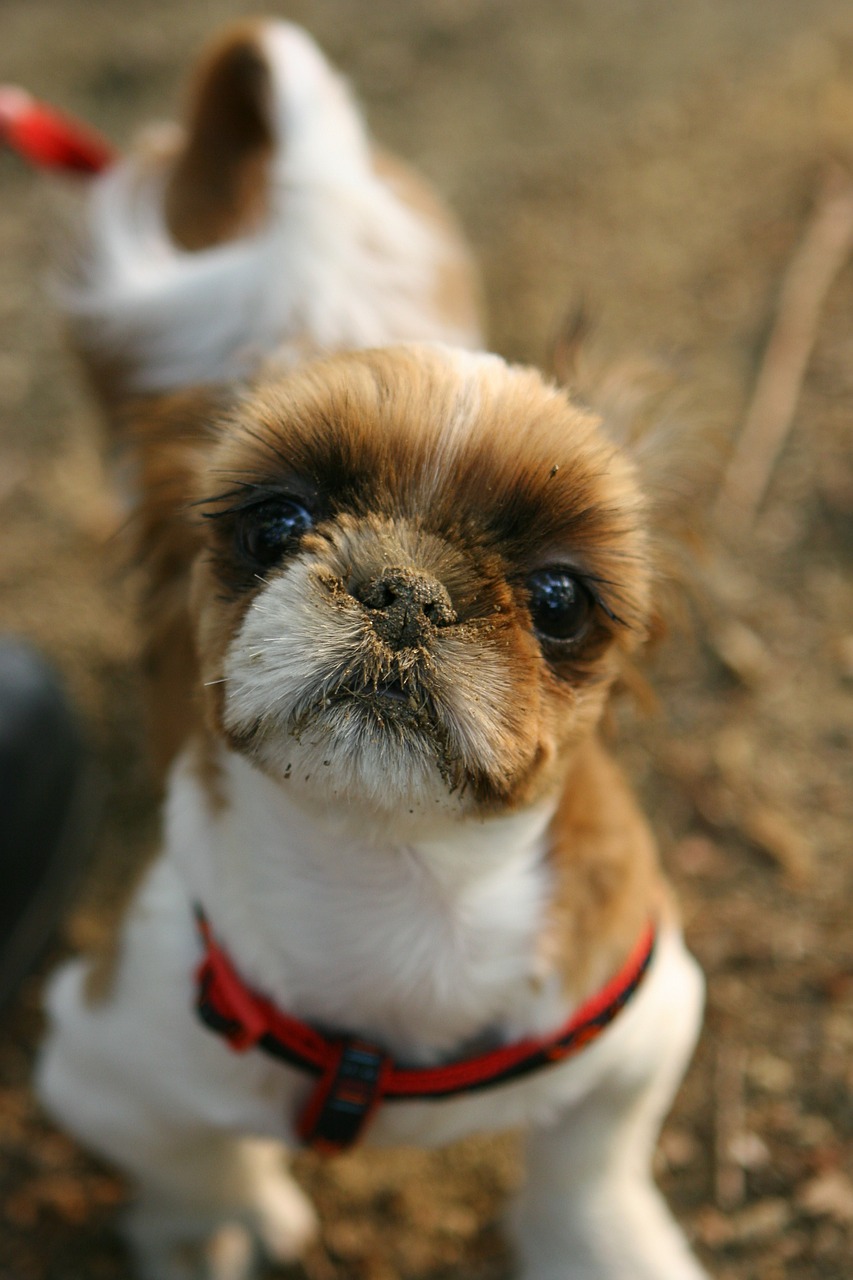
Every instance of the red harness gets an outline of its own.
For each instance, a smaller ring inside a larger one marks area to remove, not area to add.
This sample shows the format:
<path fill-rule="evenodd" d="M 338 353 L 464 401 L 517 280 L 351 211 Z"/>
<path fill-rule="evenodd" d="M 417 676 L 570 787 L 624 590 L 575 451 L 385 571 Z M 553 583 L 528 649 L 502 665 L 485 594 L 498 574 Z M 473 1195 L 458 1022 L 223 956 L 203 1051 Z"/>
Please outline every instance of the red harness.
<path fill-rule="evenodd" d="M 63 170 L 91 175 L 102 171 L 115 161 L 116 155 L 109 143 L 89 128 L 34 99 L 25 91 L 14 86 L 0 85 L 0 139 L 36 166 Z"/>
<path fill-rule="evenodd" d="M 328 1035 L 276 1008 L 272 1002 L 248 989 L 216 942 L 202 910 L 195 910 L 206 953 L 197 971 L 196 1009 L 205 1025 L 223 1037 L 232 1049 L 241 1052 L 256 1046 L 274 1058 L 319 1077 L 297 1121 L 296 1131 L 303 1143 L 324 1154 L 333 1154 L 354 1145 L 363 1135 L 368 1122 L 383 1101 L 442 1098 L 485 1089 L 517 1079 L 537 1069 L 563 1061 L 600 1036 L 638 988 L 655 952 L 655 929 L 647 926 L 621 971 L 596 994 L 582 1004 L 565 1025 L 547 1037 L 532 1038 L 437 1067 L 410 1067 L 397 1063 L 377 1045 L 353 1035 Z"/>

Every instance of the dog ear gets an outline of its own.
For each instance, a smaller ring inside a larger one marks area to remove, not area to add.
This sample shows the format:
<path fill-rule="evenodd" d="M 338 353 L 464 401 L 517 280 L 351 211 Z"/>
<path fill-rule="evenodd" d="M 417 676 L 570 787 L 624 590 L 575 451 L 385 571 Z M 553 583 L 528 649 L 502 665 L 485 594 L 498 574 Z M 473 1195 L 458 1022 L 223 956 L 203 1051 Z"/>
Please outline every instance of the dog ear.
<path fill-rule="evenodd" d="M 169 232 L 182 249 L 202 250 L 255 229 L 265 214 L 269 164 L 275 146 L 271 75 L 262 45 L 260 24 L 243 24 L 230 28 L 206 52 L 197 69 L 190 93 L 186 141 L 171 174 L 166 193 L 165 210 Z"/>
<path fill-rule="evenodd" d="M 124 451 L 135 491 L 133 507 L 126 526 L 128 557 L 140 573 L 139 629 L 150 747 L 154 769 L 160 777 L 197 722 L 200 712 L 194 701 L 197 667 L 189 605 L 191 571 L 202 545 L 200 517 L 195 506 L 200 474 L 220 433 L 220 425 L 233 406 L 236 393 L 228 388 L 204 388 L 166 395 L 141 398 L 131 403 L 123 423 Z"/>
<path fill-rule="evenodd" d="M 572 396 L 600 416 L 603 433 L 632 459 L 642 493 L 650 541 L 654 585 L 648 634 L 652 647 L 674 627 L 681 632 L 690 628 L 695 588 L 709 535 L 707 515 L 721 464 L 723 436 L 719 425 L 695 402 L 675 367 L 666 361 L 642 355 L 613 357 L 586 304 L 569 312 L 553 346 L 552 366 L 557 381 Z M 627 671 L 625 681 L 648 703 L 639 671 Z"/>

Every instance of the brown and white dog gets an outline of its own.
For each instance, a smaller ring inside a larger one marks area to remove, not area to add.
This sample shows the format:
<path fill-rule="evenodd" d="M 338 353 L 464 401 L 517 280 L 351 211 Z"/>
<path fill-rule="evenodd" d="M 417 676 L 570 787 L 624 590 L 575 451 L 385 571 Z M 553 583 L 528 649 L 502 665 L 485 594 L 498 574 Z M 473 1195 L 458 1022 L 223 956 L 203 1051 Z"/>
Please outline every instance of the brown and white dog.
<path fill-rule="evenodd" d="M 527 1280 L 698 1280 L 703 1275 L 650 1178 L 651 1150 L 698 1033 L 703 983 L 682 938 L 648 827 L 597 734 L 612 683 L 649 628 L 654 577 L 649 514 L 635 464 L 599 419 L 535 373 L 462 348 L 478 342 L 471 271 L 455 231 L 418 185 L 372 151 L 345 91 L 305 35 L 286 25 L 261 24 L 230 35 L 205 64 L 189 136 L 158 141 L 106 178 L 93 195 L 88 249 L 66 301 L 77 339 L 117 421 L 130 406 L 142 552 L 150 575 L 148 637 L 164 756 L 171 756 L 163 849 L 129 908 L 110 994 L 92 1001 L 84 961 L 65 966 L 49 990 L 51 1026 L 38 1077 L 42 1099 L 72 1133 L 131 1173 L 138 1190 L 128 1232 L 144 1277 L 232 1280 L 248 1273 L 254 1242 L 276 1261 L 295 1258 L 315 1230 L 314 1213 L 286 1170 L 286 1153 L 305 1140 L 326 1151 L 352 1142 L 430 1144 L 524 1124 L 529 1130 L 529 1175 L 511 1224 Z"/>

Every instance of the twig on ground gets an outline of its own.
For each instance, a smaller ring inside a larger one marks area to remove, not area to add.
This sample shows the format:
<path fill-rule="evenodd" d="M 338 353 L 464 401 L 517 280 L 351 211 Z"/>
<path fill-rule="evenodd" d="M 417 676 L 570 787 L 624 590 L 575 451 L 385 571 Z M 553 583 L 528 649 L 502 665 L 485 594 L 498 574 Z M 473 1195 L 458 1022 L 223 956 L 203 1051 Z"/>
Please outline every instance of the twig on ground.
<path fill-rule="evenodd" d="M 714 1074 L 714 1113 L 715 1119 L 714 1142 L 714 1188 L 717 1207 L 724 1211 L 731 1211 L 742 1206 L 746 1198 L 746 1181 L 744 1168 L 735 1157 L 736 1144 L 744 1129 L 744 1077 L 746 1058 L 744 1050 L 723 1040 L 717 1051 Z"/>
<path fill-rule="evenodd" d="M 766 491 L 775 462 L 787 438 L 814 343 L 821 309 L 833 280 L 845 262 L 853 245 L 853 177 L 836 166 L 827 173 L 808 227 L 788 267 L 780 293 L 774 324 L 766 347 L 747 415 L 724 475 L 715 510 L 718 526 L 727 532 L 743 534 L 749 530 Z"/>

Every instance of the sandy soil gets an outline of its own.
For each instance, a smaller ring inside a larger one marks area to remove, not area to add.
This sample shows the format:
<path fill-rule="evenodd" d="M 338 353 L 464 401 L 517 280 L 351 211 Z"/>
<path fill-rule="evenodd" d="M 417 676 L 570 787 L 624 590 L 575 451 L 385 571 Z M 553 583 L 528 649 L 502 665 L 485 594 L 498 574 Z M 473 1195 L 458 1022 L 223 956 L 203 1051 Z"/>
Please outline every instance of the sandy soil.
<path fill-rule="evenodd" d="M 853 268 L 839 276 L 826 305 L 795 425 L 752 536 L 712 550 L 694 574 L 694 639 L 675 638 L 656 661 L 657 713 L 620 715 L 621 750 L 647 801 L 685 908 L 688 938 L 710 977 L 706 1034 L 661 1145 L 659 1176 L 701 1254 L 719 1280 L 841 1279 L 853 1271 L 853 857 L 848 836 L 853 816 L 853 602 L 848 584 L 853 548 Z M 582 295 L 592 303 L 613 349 L 662 351 L 681 371 L 700 419 L 733 433 L 740 423 L 785 266 L 801 234 L 828 158 L 853 165 L 853 7 L 841 0 L 468 0 L 293 0 L 286 14 L 304 22 L 356 82 L 378 136 L 422 166 L 456 205 L 483 264 L 495 349 L 542 363 L 562 312 Z M 0 625 L 29 636 L 56 660 L 85 716 L 111 794 L 94 871 L 56 949 L 97 937 L 109 904 L 153 837 L 152 797 L 138 738 L 131 586 L 102 544 L 114 518 L 99 456 L 98 425 L 63 348 L 41 285 L 55 226 L 46 182 L 0 155 L 0 520 Z M 430 1280 L 508 1275 L 508 1259 L 493 1219 L 520 1172 L 511 1139 L 428 1157 L 412 1153 L 299 1167 L 327 1217 L 323 1245 L 305 1262 L 308 1280 Z M 3 75 L 91 119 L 121 143 L 138 123 L 172 110 L 190 54 L 218 21 L 257 6 L 218 0 L 107 6 L 76 0 L 3 0 Z M 29 980 L 0 1031 L 0 1272 L 4 1280 L 116 1280 L 128 1270 L 111 1225 L 124 1188 L 40 1120 L 26 1086 L 39 1026 L 39 975 Z"/>

